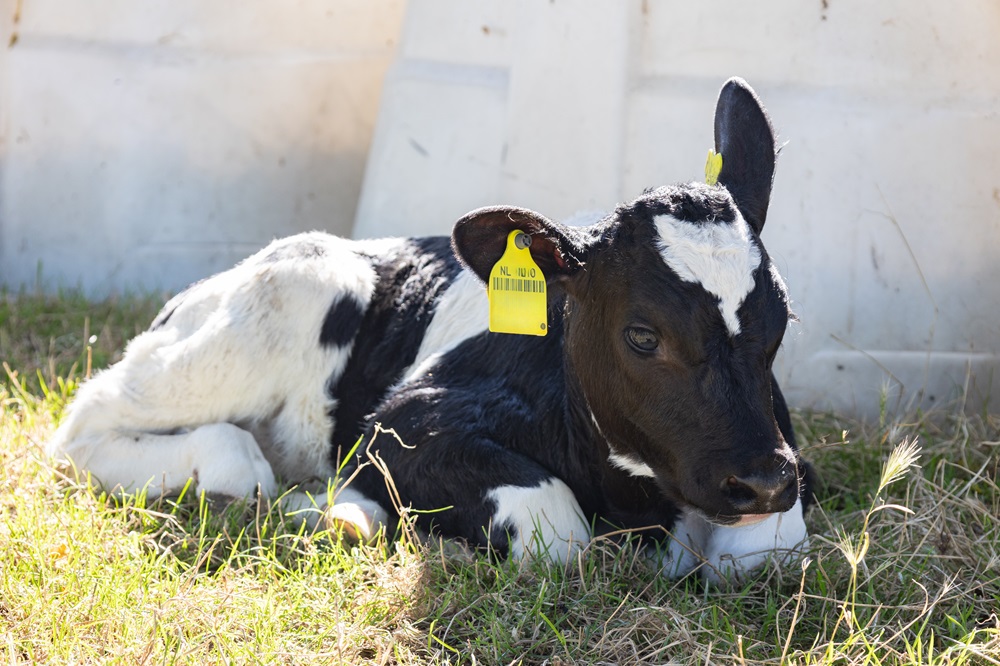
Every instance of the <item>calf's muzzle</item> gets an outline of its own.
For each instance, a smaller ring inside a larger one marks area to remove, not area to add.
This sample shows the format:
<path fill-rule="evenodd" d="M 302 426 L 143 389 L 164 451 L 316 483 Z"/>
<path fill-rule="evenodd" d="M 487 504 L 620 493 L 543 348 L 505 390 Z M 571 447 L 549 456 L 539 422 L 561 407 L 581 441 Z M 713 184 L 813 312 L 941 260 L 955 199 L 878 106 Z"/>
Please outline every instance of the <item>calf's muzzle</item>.
<path fill-rule="evenodd" d="M 798 481 L 795 465 L 786 463 L 777 469 L 765 472 L 756 472 L 743 476 L 731 475 L 725 478 L 721 485 L 721 491 L 728 501 L 734 515 L 777 513 L 787 511 L 793 507 L 798 497 Z"/>

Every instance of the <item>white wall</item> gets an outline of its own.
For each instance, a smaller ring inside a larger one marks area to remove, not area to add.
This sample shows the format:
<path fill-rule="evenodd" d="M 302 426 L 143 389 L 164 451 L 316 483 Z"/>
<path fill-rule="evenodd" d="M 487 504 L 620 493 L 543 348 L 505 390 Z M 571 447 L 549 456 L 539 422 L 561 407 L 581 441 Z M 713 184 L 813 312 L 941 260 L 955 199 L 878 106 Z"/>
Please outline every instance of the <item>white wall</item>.
<path fill-rule="evenodd" d="M 395 50 L 405 0 L 211 0 L 25 0 L 3 0 L 0 10 L 0 179 L 0 285 L 34 287 L 40 275 L 42 287 L 82 286 L 91 293 L 159 288 L 172 290 L 231 265 L 276 236 L 317 228 L 350 233 L 385 71 Z M 11 22 L 17 4 L 22 8 L 18 24 Z M 12 30 L 17 42 L 7 49 Z"/>
<path fill-rule="evenodd" d="M 20 23 L 11 25 L 16 0 L 0 0 L 0 48 L 16 28 L 18 43 L 0 53 L 0 284 L 48 287 L 82 285 L 93 293 L 144 288 L 173 289 L 231 264 L 275 236 L 316 228 L 367 235 L 447 233 L 453 220 L 471 208 L 493 203 L 519 203 L 558 218 L 583 209 L 605 209 L 657 184 L 699 178 L 712 135 L 711 116 L 719 86 L 732 74 L 745 76 L 764 98 L 784 142 L 765 239 L 789 284 L 802 322 L 787 337 L 779 372 L 793 403 L 873 413 L 881 387 L 890 386 L 890 405 L 920 397 L 926 407 L 951 400 L 970 377 L 970 407 L 980 408 L 1000 367 L 1000 45 L 1000 5 L 994 0 L 942 3 L 935 0 L 766 0 L 410 0 L 403 19 L 404 0 L 158 0 L 24 1 Z"/>
<path fill-rule="evenodd" d="M 970 381 L 969 407 L 980 409 L 1000 366 L 1000 178 L 1000 5 L 994 0 L 942 3 L 935 0 L 859 0 L 801 1 L 555 0 L 410 0 L 397 61 L 388 76 L 355 228 L 355 234 L 447 232 L 452 221 L 470 208 L 497 201 L 528 206 L 555 218 L 633 198 L 646 186 L 699 178 L 712 137 L 711 117 L 718 88 L 731 74 L 747 77 L 768 105 L 785 146 L 779 161 L 765 241 L 787 279 L 801 320 L 787 338 L 778 373 L 793 403 L 874 414 L 882 387 L 889 387 L 889 407 L 952 401 Z M 992 404 L 1000 406 L 1000 382 Z"/>

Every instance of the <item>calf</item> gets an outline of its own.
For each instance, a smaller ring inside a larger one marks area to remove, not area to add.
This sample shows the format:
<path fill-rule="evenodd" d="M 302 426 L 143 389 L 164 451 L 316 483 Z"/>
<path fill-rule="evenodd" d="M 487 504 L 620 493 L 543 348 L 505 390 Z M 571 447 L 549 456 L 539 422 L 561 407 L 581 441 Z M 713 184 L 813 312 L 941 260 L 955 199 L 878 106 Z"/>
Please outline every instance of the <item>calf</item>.
<path fill-rule="evenodd" d="M 810 497 L 806 464 L 798 457 L 789 414 L 771 369 L 790 315 L 786 287 L 759 240 L 767 212 L 776 151 L 771 124 L 752 89 L 734 78 L 721 91 L 715 118 L 715 148 L 724 158 L 717 185 L 691 183 L 649 190 L 588 228 L 568 227 L 527 209 L 502 206 L 475 210 L 456 222 L 452 238 L 351 241 L 315 232 L 278 240 L 234 268 L 192 286 L 168 302 L 147 331 L 130 342 L 123 360 L 83 385 L 48 448 L 109 488 L 175 493 L 193 478 L 197 490 L 233 496 L 275 495 L 278 486 L 334 478 L 344 455 L 360 437 L 366 444 L 345 462 L 350 484 L 336 489 L 332 505 L 314 498 L 328 518 L 366 537 L 404 506 L 414 510 L 420 527 L 512 558 L 541 553 L 563 562 L 596 534 L 629 529 L 664 544 L 662 564 L 670 575 L 685 574 L 705 562 L 708 577 L 750 567 L 806 538 L 802 512 Z M 489 333 L 485 283 L 515 230 L 528 235 L 530 255 L 547 280 L 547 336 Z M 301 491 L 285 498 L 295 507 L 314 501 Z M 377 423 L 394 429 L 400 437 L 374 436 Z"/>

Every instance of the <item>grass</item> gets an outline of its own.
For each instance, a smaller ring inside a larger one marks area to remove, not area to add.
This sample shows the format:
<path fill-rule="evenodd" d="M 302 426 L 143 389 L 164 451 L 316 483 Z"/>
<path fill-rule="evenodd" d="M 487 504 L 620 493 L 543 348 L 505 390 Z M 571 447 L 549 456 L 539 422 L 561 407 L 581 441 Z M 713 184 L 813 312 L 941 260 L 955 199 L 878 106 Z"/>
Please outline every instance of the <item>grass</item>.
<path fill-rule="evenodd" d="M 638 549 L 596 542 L 567 569 L 538 562 L 497 563 L 445 544 L 402 541 L 347 547 L 327 533 L 308 533 L 267 503 L 218 506 L 190 495 L 171 501 L 111 498 L 63 479 L 42 455 L 42 446 L 83 375 L 117 359 L 127 339 L 146 326 L 162 300 L 132 297 L 93 304 L 71 292 L 60 296 L 0 295 L 0 436 L 0 659 L 15 663 L 568 664 L 572 663 L 797 664 L 1000 664 L 1000 469 L 1000 417 L 942 412 L 863 425 L 830 414 L 796 413 L 798 436 L 820 473 L 820 504 L 808 517 L 812 541 L 804 565 L 763 571 L 757 578 L 728 589 L 707 589 L 694 580 L 670 581 L 655 574 Z"/>

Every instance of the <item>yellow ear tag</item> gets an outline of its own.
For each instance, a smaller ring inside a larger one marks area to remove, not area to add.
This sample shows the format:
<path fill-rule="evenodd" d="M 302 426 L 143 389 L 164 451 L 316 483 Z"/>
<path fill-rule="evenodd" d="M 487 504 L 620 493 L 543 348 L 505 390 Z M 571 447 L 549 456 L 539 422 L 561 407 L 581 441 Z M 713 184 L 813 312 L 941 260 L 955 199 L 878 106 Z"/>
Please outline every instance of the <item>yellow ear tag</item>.
<path fill-rule="evenodd" d="M 708 185 L 713 186 L 717 184 L 718 178 L 722 168 L 723 159 L 721 153 L 717 153 L 713 150 L 709 150 L 705 168 L 705 180 Z"/>
<path fill-rule="evenodd" d="M 544 276 L 533 260 L 529 251 L 531 236 L 516 229 L 508 235 L 505 252 L 491 270 L 487 291 L 490 309 L 489 328 L 490 332 L 543 336 L 547 334 L 547 309 L 546 284 Z"/>

